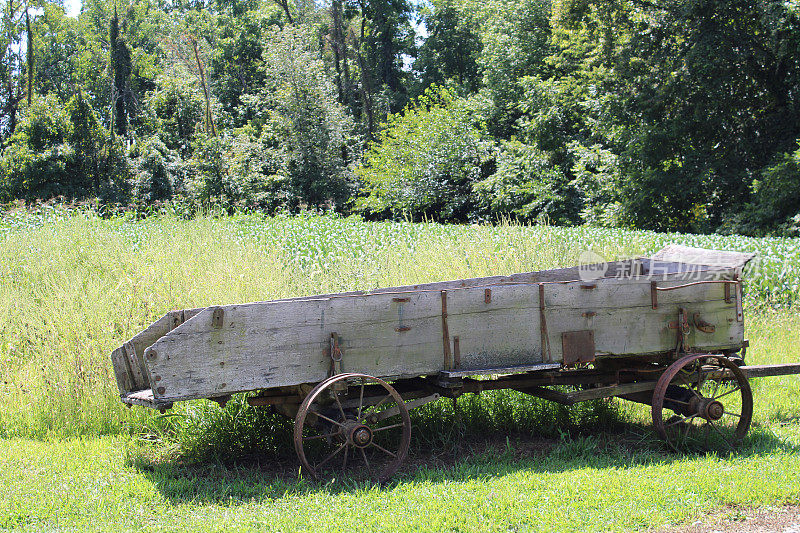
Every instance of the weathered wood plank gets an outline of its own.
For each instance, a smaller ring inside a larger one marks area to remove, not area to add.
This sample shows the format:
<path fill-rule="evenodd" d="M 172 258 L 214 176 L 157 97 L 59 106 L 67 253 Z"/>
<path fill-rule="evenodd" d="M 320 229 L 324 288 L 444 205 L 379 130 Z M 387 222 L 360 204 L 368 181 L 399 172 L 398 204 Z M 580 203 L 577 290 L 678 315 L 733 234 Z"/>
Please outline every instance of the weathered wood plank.
<path fill-rule="evenodd" d="M 589 308 L 599 309 L 637 308 L 651 308 L 651 279 L 645 277 L 629 279 L 607 279 L 590 282 L 577 281 L 573 282 L 545 284 L 545 309 L 560 308 L 584 309 Z M 724 282 L 689 286 L 669 291 L 658 291 L 658 301 L 660 306 L 665 306 L 724 300 L 725 296 Z M 683 287 L 688 281 L 671 279 L 657 282 L 657 287 Z"/>
<path fill-rule="evenodd" d="M 150 376 L 164 386 L 163 398 L 195 397 L 318 381 L 326 377 L 330 364 L 324 353 L 331 331 L 338 333 L 343 354 L 342 371 L 357 371 L 385 377 L 408 377 L 437 373 L 445 368 L 442 341 L 440 291 L 421 291 L 398 298 L 391 293 L 335 298 L 225 306 L 223 325 L 219 330 L 211 326 L 212 309 L 202 311 L 151 346 L 157 357 L 147 360 Z M 567 283 L 548 285 L 548 298 L 568 305 L 548 307 L 549 335 L 554 361 L 561 361 L 560 335 L 565 331 L 592 329 L 597 332 L 597 351 L 609 354 L 659 353 L 674 348 L 676 333 L 667 326 L 677 318 L 677 309 L 696 297 L 701 299 L 693 304 L 707 322 L 721 324 L 714 334 L 689 335 L 691 345 L 706 348 L 730 347 L 740 341 L 740 325 L 726 322 L 736 307 L 721 300 L 702 300 L 709 295 L 693 290 L 677 302 L 661 304 L 657 310 L 627 306 L 613 291 L 640 291 L 640 301 L 649 303 L 649 282 L 641 282 L 634 288 L 620 289 L 631 280 L 606 280 L 590 292 Z M 487 303 L 482 288 L 448 290 L 449 335 L 459 337 L 462 365 L 465 370 L 538 363 L 542 361 L 537 285 L 521 284 L 494 286 L 491 302 Z M 603 307 L 579 307 L 581 297 Z M 615 308 L 607 305 L 616 300 Z"/>
<path fill-rule="evenodd" d="M 443 371 L 439 374 L 446 378 L 453 378 L 477 375 L 490 375 L 511 374 L 540 371 L 549 370 L 557 370 L 562 366 L 557 363 L 540 363 L 536 364 L 509 367 L 489 368 L 483 368 L 471 370 L 459 370 Z"/>
<path fill-rule="evenodd" d="M 408 302 L 398 303 L 391 294 L 364 295 L 358 297 L 225 306 L 222 329 L 211 328 L 211 309 L 205 310 L 155 343 L 147 353 L 155 352 L 156 357 L 147 359 L 150 375 L 164 387 L 166 397 L 188 395 L 230 392 L 319 381 L 328 375 L 329 361 L 323 354 L 331 332 L 337 332 L 343 355 L 342 371 L 358 371 L 380 376 L 412 376 L 436 373 L 444 367 L 441 335 L 441 300 L 439 291 L 427 291 L 408 295 Z M 482 289 L 464 289 L 451 292 L 453 307 L 449 317 L 451 334 L 460 336 L 463 364 L 493 367 L 539 362 L 538 323 L 529 317 L 538 306 L 527 285 L 497 286 L 492 303 L 486 305 Z"/>
<path fill-rule="evenodd" d="M 751 260 L 757 255 L 754 253 L 746 253 L 695 248 L 673 244 L 665 247 L 652 256 L 652 259 L 660 261 L 667 261 L 690 265 L 699 264 L 711 266 L 725 267 L 735 269 L 741 269 Z"/>
<path fill-rule="evenodd" d="M 113 369 L 120 393 L 122 395 L 136 390 L 130 370 L 130 366 L 127 360 L 127 355 L 126 355 L 123 347 L 119 347 L 112 352 L 111 357 Z"/>
<path fill-rule="evenodd" d="M 743 366 L 739 367 L 745 374 L 748 378 L 771 377 L 800 374 L 800 363 L 782 363 L 784 364 L 762 365 L 757 365 Z"/>
<path fill-rule="evenodd" d="M 140 390 L 145 388 L 148 382 L 145 376 L 145 370 L 141 360 L 136 353 L 132 342 L 126 342 L 122 347 L 124 355 L 127 359 L 128 369 L 134 386 L 134 390 Z"/>
<path fill-rule="evenodd" d="M 642 355 L 666 352 L 675 348 L 677 341 L 677 330 L 670 328 L 670 323 L 678 320 L 678 306 L 660 306 L 657 310 L 632 308 L 586 310 L 589 313 L 567 308 L 548 310 L 548 335 L 554 360 L 562 360 L 561 334 L 568 331 L 594 330 L 595 347 L 598 354 L 611 355 Z M 690 317 L 697 311 L 704 321 L 715 325 L 714 333 L 703 333 L 692 326 L 688 337 L 688 345 L 695 348 L 712 351 L 737 348 L 741 346 L 744 336 L 743 323 L 736 320 L 736 306 L 723 301 L 697 302 L 687 308 Z M 589 316 L 584 316 L 592 312 L 596 314 Z"/>

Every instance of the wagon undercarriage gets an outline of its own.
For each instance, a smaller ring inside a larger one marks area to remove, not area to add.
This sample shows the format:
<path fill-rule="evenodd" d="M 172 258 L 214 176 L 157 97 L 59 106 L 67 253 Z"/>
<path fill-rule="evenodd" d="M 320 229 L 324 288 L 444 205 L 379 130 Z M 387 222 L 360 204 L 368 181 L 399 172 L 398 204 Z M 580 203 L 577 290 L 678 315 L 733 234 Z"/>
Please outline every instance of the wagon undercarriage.
<path fill-rule="evenodd" d="M 800 364 L 745 366 L 741 271 L 752 255 L 669 246 L 651 258 L 515 275 L 432 284 L 172 312 L 116 350 L 112 356 L 123 403 L 166 410 L 182 399 L 207 398 L 223 404 L 236 392 L 257 391 L 246 400 L 253 406 L 266 406 L 295 419 L 294 444 L 305 472 L 317 478 L 338 470 L 382 480 L 391 476 L 405 459 L 411 436 L 410 410 L 439 399 L 506 388 L 566 405 L 612 397 L 650 405 L 655 431 L 675 450 L 699 447 L 733 448 L 749 429 L 754 407 L 748 378 L 800 373 Z"/>

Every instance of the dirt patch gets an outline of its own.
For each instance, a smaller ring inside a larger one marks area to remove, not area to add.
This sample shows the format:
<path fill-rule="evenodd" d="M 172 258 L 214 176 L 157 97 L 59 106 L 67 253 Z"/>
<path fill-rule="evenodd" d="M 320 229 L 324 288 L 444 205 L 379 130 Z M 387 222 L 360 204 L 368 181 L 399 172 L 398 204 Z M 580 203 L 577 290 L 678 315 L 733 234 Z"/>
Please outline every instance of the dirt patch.
<path fill-rule="evenodd" d="M 800 533 L 800 506 L 784 506 L 780 507 L 753 508 L 737 507 L 729 507 L 718 511 L 685 525 L 669 527 L 656 530 L 657 533 L 726 533 L 730 532 L 743 533 Z"/>

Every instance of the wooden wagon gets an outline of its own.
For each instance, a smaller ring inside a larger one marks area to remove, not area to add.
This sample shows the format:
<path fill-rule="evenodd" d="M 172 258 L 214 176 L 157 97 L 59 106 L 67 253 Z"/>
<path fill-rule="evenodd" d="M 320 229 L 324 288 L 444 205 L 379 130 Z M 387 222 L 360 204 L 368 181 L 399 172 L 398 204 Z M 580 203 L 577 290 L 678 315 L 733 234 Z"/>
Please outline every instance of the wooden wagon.
<path fill-rule="evenodd" d="M 114 351 L 111 358 L 123 403 L 166 410 L 179 401 L 206 398 L 223 404 L 235 393 L 257 391 L 247 399 L 251 405 L 268 406 L 295 419 L 294 442 L 302 466 L 310 476 L 319 477 L 334 469 L 363 472 L 382 481 L 393 474 L 407 455 L 411 432 L 409 410 L 439 398 L 499 389 L 511 389 L 568 405 L 587 400 L 615 397 L 651 405 L 654 428 L 675 449 L 700 442 L 732 447 L 749 430 L 753 407 L 748 377 L 798 373 L 800 365 L 743 366 L 746 347 L 742 301 L 742 270 L 753 255 L 670 246 L 651 257 L 526 273 L 250 303 L 172 311 Z"/>

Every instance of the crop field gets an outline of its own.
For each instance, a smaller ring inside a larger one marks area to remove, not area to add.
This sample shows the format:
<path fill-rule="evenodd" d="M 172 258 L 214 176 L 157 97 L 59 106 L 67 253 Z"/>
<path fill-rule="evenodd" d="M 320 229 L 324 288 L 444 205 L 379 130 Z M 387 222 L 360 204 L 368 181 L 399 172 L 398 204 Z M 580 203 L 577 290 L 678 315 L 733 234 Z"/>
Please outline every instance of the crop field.
<path fill-rule="evenodd" d="M 760 253 L 745 276 L 749 363 L 800 361 L 800 240 L 666 234 L 583 227 L 522 226 L 510 223 L 491 226 L 448 226 L 425 223 L 374 223 L 355 218 L 313 216 L 265 218 L 253 215 L 183 218 L 168 213 L 139 220 L 128 217 L 101 218 L 84 210 L 43 209 L 37 212 L 11 212 L 0 219 L 0 477 L 0 528 L 103 530 L 296 530 L 477 531 L 566 531 L 646 529 L 693 519 L 714 508 L 744 513 L 749 507 L 800 503 L 800 380 L 796 376 L 754 380 L 755 424 L 741 449 L 729 456 L 671 454 L 651 435 L 648 409 L 613 400 L 565 408 L 509 391 L 434 403 L 414 413 L 412 452 L 408 467 L 388 486 L 358 484 L 345 479 L 318 484 L 298 478 L 290 440 L 291 423 L 234 398 L 224 410 L 205 400 L 179 405 L 165 415 L 121 405 L 108 358 L 115 347 L 169 310 L 385 286 L 528 271 L 576 264 L 585 250 L 610 259 L 650 254 L 668 243 Z"/>

